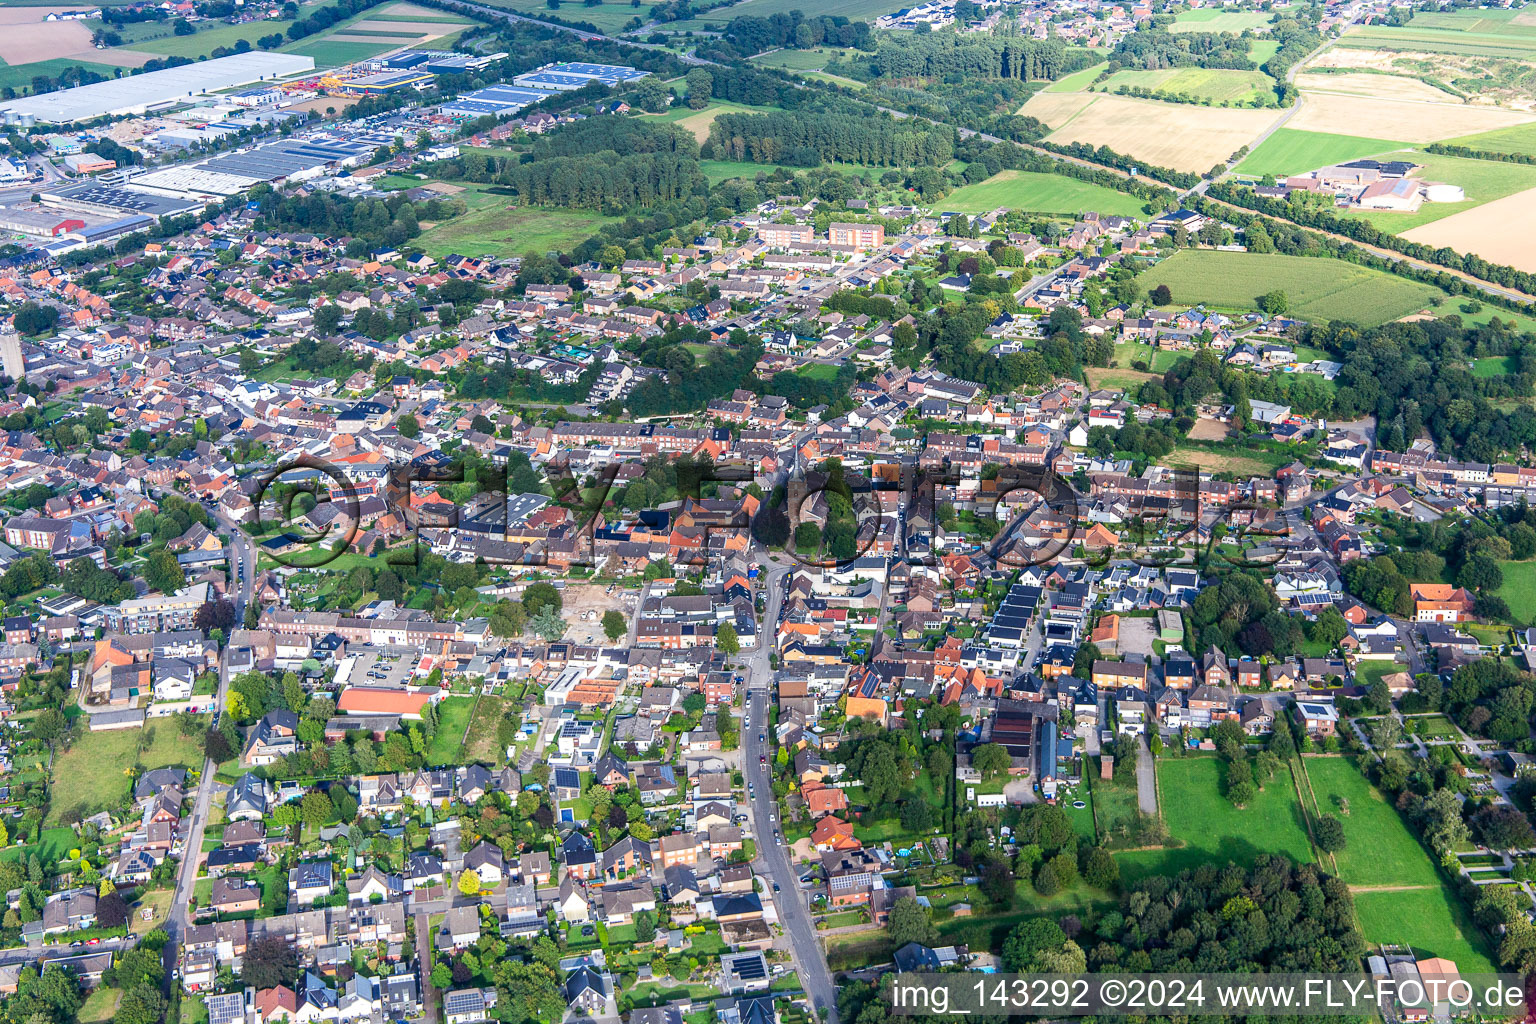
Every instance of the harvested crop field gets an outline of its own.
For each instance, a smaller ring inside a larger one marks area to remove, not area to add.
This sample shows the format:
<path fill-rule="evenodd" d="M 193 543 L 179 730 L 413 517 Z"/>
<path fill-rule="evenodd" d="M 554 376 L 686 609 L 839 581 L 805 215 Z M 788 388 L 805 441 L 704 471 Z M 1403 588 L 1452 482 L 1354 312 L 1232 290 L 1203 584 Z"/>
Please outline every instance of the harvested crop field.
<path fill-rule="evenodd" d="M 1304 90 L 1302 107 L 1286 125 L 1289 129 L 1344 134 L 1364 129 L 1372 136 L 1400 139 L 1411 142 L 1429 142 L 1536 121 L 1536 114 L 1525 113 L 1449 102 L 1426 102 Z"/>
<path fill-rule="evenodd" d="M 100 21 L 67 21 L 47 22 L 42 20 L 50 10 L 67 10 L 67 8 L 0 8 L 0 25 L 5 28 L 0 34 L 0 57 L 7 65 L 18 66 L 60 58 L 72 58 L 138 67 L 151 55 L 134 53 L 127 58 L 135 63 L 100 60 L 108 51 L 97 51 L 92 42 L 93 27 L 100 27 Z"/>
<path fill-rule="evenodd" d="M 1053 128 L 1059 128 L 1097 98 L 1092 94 L 1080 92 L 1057 92 L 1048 90 L 1035 93 L 1020 109 L 1018 113 L 1036 118 Z M 1064 84 L 1069 79 L 1063 79 L 1058 85 Z"/>
<path fill-rule="evenodd" d="M 1446 246 L 1461 252 L 1473 253 L 1491 262 L 1505 264 L 1530 272 L 1536 272 L 1536 249 L 1529 240 L 1536 235 L 1536 187 L 1446 217 L 1403 233 L 1405 239 L 1439 247 Z"/>
<path fill-rule="evenodd" d="M 1048 141 L 1063 143 L 1079 142 L 1108 146 L 1154 164 L 1192 172 L 1204 172 L 1256 138 L 1278 117 L 1274 110 L 1215 108 L 1107 95 L 1041 94 L 1026 103 L 1022 113 L 1040 118 L 1055 128 Z M 1062 100 L 1078 100 L 1077 112 L 1054 121 L 1038 112 Z M 1037 108 L 1037 100 L 1045 101 Z"/>
<path fill-rule="evenodd" d="M 1309 72 L 1298 75 L 1297 84 L 1303 91 L 1340 93 L 1377 98 L 1438 103 L 1451 102 L 1461 105 L 1454 96 L 1415 78 L 1392 74 L 1360 73 L 1321 73 Z"/>

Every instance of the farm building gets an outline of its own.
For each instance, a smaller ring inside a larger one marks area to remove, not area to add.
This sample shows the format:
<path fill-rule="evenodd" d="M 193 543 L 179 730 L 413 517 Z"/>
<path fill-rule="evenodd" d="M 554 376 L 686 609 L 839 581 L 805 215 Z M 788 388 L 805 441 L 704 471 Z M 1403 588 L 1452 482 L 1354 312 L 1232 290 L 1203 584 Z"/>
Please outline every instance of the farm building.
<path fill-rule="evenodd" d="M 1407 178 L 1384 178 L 1373 183 L 1363 190 L 1356 204 L 1365 209 L 1411 212 L 1418 209 L 1423 199 L 1419 181 Z"/>

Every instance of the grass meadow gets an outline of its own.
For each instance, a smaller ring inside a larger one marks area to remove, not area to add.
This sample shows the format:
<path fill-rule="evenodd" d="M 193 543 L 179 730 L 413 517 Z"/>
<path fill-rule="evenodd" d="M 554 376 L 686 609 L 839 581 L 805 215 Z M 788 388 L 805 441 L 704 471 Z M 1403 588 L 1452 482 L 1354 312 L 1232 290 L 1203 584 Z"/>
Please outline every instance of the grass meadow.
<path fill-rule="evenodd" d="M 1142 286 L 1149 290 L 1166 283 L 1178 305 L 1200 304 L 1242 311 L 1254 309 L 1258 297 L 1276 289 L 1286 292 L 1291 313 L 1307 320 L 1346 320 L 1368 327 L 1394 320 L 1425 307 L 1440 292 L 1432 286 L 1399 278 L 1381 271 L 1331 259 L 1207 250 L 1180 250 L 1140 276 Z"/>

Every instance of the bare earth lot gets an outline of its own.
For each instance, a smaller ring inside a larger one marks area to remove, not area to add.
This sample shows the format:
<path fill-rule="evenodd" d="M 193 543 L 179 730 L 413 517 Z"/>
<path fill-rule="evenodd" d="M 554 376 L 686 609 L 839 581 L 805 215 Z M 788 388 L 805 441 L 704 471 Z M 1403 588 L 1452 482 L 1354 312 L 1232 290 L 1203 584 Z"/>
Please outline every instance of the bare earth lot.
<path fill-rule="evenodd" d="M 1056 128 L 1048 138 L 1057 143 L 1085 142 L 1096 146 L 1105 145 L 1152 163 L 1185 171 L 1203 172 L 1251 142 L 1279 116 L 1274 110 L 1213 108 L 1108 95 L 1040 94 L 1026 102 L 1022 113 L 1039 118 Z"/>
<path fill-rule="evenodd" d="M 1435 102 L 1382 98 L 1379 92 L 1369 97 L 1344 93 L 1309 91 L 1304 87 L 1302 107 L 1287 124 L 1288 128 L 1345 135 L 1356 135 L 1369 132 L 1369 137 L 1394 139 L 1412 142 L 1429 142 L 1530 122 L 1536 115 L 1454 102 Z M 1359 76 L 1383 79 L 1387 84 L 1397 80 L 1387 76 Z M 1330 80 L 1340 76 L 1310 76 Z"/>
<path fill-rule="evenodd" d="M 604 611 L 616 608 L 628 620 L 634 615 L 634 608 L 628 603 L 637 597 L 637 592 L 617 589 L 610 595 L 605 593 L 606 587 L 594 585 L 570 585 L 562 590 L 562 616 L 570 626 L 565 639 L 581 643 L 607 643 L 601 622 Z M 596 613 L 591 619 L 582 618 L 587 611 Z"/>
<path fill-rule="evenodd" d="M 79 10 L 79 7 L 0 7 L 0 59 L 9 65 L 16 66 L 58 58 L 76 58 L 93 62 L 135 67 L 140 66 L 154 55 L 131 51 L 96 50 L 91 41 L 93 30 L 102 24 L 96 21 L 69 21 L 47 22 L 42 19 L 51 11 Z"/>
<path fill-rule="evenodd" d="M 1298 76 L 1297 85 L 1305 91 L 1342 93 L 1387 99 L 1412 100 L 1440 103 L 1455 100 L 1451 95 L 1415 78 L 1393 75 L 1364 73 L 1354 74 L 1306 74 Z"/>
<path fill-rule="evenodd" d="M 1404 239 L 1436 246 L 1448 246 L 1458 251 L 1474 253 L 1491 262 L 1507 264 L 1526 271 L 1536 271 L 1536 246 L 1530 242 L 1536 235 L 1536 189 L 1529 189 L 1405 232 Z"/>

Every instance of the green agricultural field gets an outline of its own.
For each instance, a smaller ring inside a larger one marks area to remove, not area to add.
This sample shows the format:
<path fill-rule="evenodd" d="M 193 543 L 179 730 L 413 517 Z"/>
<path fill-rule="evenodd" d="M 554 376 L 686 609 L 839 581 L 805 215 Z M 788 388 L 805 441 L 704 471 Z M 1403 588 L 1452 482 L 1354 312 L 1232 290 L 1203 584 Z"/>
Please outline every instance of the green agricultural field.
<path fill-rule="evenodd" d="M 1344 824 L 1347 847 L 1335 853 L 1340 875 L 1354 887 L 1398 886 L 1440 886 L 1440 880 L 1433 865 L 1420 843 L 1407 829 L 1396 809 L 1373 787 L 1354 764 L 1344 757 L 1307 757 L 1302 759 L 1319 812 L 1334 814 Z M 1343 814 L 1341 801 L 1347 802 L 1348 814 Z"/>
<path fill-rule="evenodd" d="M 1454 203 L 1424 203 L 1415 212 L 1345 211 L 1343 215 L 1350 218 L 1366 220 L 1382 230 L 1400 233 L 1504 197 L 1536 187 L 1536 166 L 1438 155 L 1410 150 L 1402 154 L 1392 154 L 1422 165 L 1417 175 L 1427 181 L 1451 183 L 1463 187 L 1466 201 Z"/>
<path fill-rule="evenodd" d="M 128 43 L 124 48 L 170 56 L 199 57 L 206 56 L 220 46 L 233 48 L 239 40 L 244 39 L 255 47 L 258 39 L 274 34 L 283 34 L 292 23 L 288 20 L 262 20 L 237 25 L 219 24 L 190 35 L 180 36 L 172 35 L 161 38 Z"/>
<path fill-rule="evenodd" d="M 1270 24 L 1273 17 L 1270 13 L 1255 11 L 1226 11 L 1219 8 L 1198 8 L 1177 14 L 1171 32 L 1216 32 L 1238 34 L 1249 29 L 1255 29 Z"/>
<path fill-rule="evenodd" d="M 1049 93 L 1079 92 L 1094 81 L 1107 65 L 1103 64 L 1098 64 L 1066 76 L 1045 87 L 1043 91 Z"/>
<path fill-rule="evenodd" d="M 1536 623 L 1536 561 L 1517 562 L 1512 560 L 1498 563 L 1505 579 L 1496 594 L 1508 604 L 1511 615 L 1518 623 L 1528 625 Z"/>
<path fill-rule="evenodd" d="M 1536 37 L 1516 35 L 1508 32 L 1508 25 L 1495 32 L 1446 31 L 1429 28 L 1371 26 L 1352 30 L 1335 44 L 1347 48 L 1387 49 L 1454 54 L 1469 56 L 1488 56 L 1527 59 L 1536 53 Z"/>
<path fill-rule="evenodd" d="M 1355 892 L 1353 896 L 1362 934 L 1368 943 L 1409 944 L 1420 957 L 1439 956 L 1454 960 L 1463 974 L 1493 973 L 1492 950 L 1463 907 L 1440 886 L 1429 888 L 1395 891 Z"/>
<path fill-rule="evenodd" d="M 1190 67 L 1149 71 L 1120 71 L 1102 84 L 1112 92 L 1122 86 L 1172 95 L 1188 95 L 1220 105 L 1224 102 L 1246 103 L 1272 95 L 1272 79 L 1258 71 L 1247 71 Z"/>
<path fill-rule="evenodd" d="M 849 52 L 844 49 L 819 47 L 807 50 L 781 49 L 752 58 L 752 62 L 762 66 L 782 69 L 804 71 L 821 69 L 830 61 Z"/>
<path fill-rule="evenodd" d="M 1446 145 L 1458 145 L 1486 151 L 1536 156 L 1536 122 L 1446 140 Z"/>
<path fill-rule="evenodd" d="M 1256 65 L 1261 67 L 1273 57 L 1278 50 L 1280 44 L 1276 40 L 1265 37 L 1261 37 L 1252 41 L 1249 53 L 1250 60 Z"/>
<path fill-rule="evenodd" d="M 1394 320 L 1425 307 L 1440 291 L 1432 286 L 1395 277 L 1387 273 L 1332 259 L 1203 250 L 1182 250 L 1142 274 L 1139 281 L 1147 291 L 1166 283 L 1179 305 L 1200 304 L 1241 311 L 1254 309 L 1258 297 L 1276 289 L 1286 292 L 1292 314 L 1308 320 L 1345 320 L 1369 327 Z"/>
<path fill-rule="evenodd" d="M 1157 767 L 1160 802 L 1171 839 L 1184 845 L 1162 850 L 1138 850 L 1117 854 L 1123 877 L 1134 880 L 1153 874 L 1172 874 L 1203 863 L 1251 865 L 1261 853 L 1280 853 L 1297 863 L 1313 861 L 1312 849 L 1292 779 L 1288 771 L 1270 779 L 1249 806 L 1239 809 L 1232 805 L 1220 787 L 1224 764 L 1214 757 L 1166 758 L 1159 759 Z"/>
<path fill-rule="evenodd" d="M 627 0 L 610 0 L 591 7 L 578 3 L 558 3 L 558 10 L 551 10 L 544 0 L 487 0 L 486 6 L 520 12 L 536 18 L 553 15 L 567 22 L 578 23 L 590 23 L 606 35 L 622 32 L 633 19 L 645 13 L 645 9 L 634 9 Z M 674 25 L 668 24 L 666 28 L 671 29 Z"/>
<path fill-rule="evenodd" d="M 22 95 L 30 93 L 33 78 L 39 75 L 56 78 L 70 68 L 79 68 L 100 74 L 105 80 L 128 74 L 127 69 L 118 67 L 72 59 L 59 58 L 13 66 L 0 64 L 0 88 L 12 88 Z"/>
<path fill-rule="evenodd" d="M 1092 210 L 1105 214 L 1144 216 L 1144 201 L 1134 196 L 1092 183 L 1054 174 L 1005 170 L 979 183 L 962 187 L 938 203 L 942 209 L 970 214 L 986 212 L 1002 206 L 1033 212 L 1071 214 Z"/>
<path fill-rule="evenodd" d="M 1382 153 L 1404 147 L 1404 143 L 1366 137 L 1340 135 L 1280 128 L 1236 167 L 1237 173 L 1252 176 L 1297 174 L 1318 168 Z"/>
<path fill-rule="evenodd" d="M 804 0 L 742 0 L 738 3 L 713 9 L 687 20 L 667 23 L 661 27 L 666 33 L 721 29 L 732 19 L 739 16 L 769 17 L 797 10 L 807 13 L 832 13 L 854 20 L 870 20 L 898 9 L 888 0 L 844 0 L 833 7 L 818 7 L 806 4 Z M 494 6 L 512 6 L 518 9 L 530 8 L 544 10 L 542 0 L 497 0 Z M 588 9 L 574 4 L 563 4 L 561 15 L 579 20 Z"/>
<path fill-rule="evenodd" d="M 1427 11 L 1416 14 L 1407 26 L 1410 30 L 1431 29 L 1499 36 L 1526 37 L 1536 41 L 1536 27 L 1516 20 L 1520 10 L 1516 7 L 1511 9 L 1487 10 L 1472 9 L 1437 12 Z"/>
<path fill-rule="evenodd" d="M 333 41 L 324 37 L 311 40 L 304 40 L 286 49 L 286 52 L 313 58 L 317 68 L 334 68 L 369 59 L 398 48 L 402 45 L 398 42 L 359 42 Z"/>

